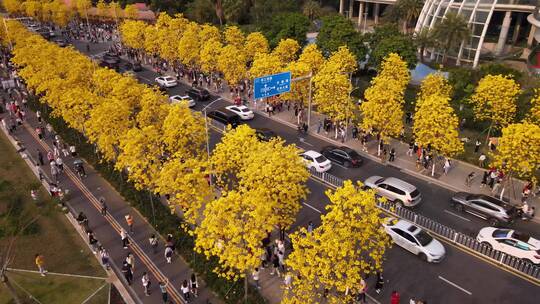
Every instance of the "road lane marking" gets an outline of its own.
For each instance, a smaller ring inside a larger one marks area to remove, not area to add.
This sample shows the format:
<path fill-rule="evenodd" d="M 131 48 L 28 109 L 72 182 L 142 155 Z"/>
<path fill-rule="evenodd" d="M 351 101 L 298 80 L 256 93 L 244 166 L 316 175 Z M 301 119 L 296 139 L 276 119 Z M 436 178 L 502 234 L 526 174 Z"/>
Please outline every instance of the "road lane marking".
<path fill-rule="evenodd" d="M 303 203 L 304 205 L 319 213 L 320 214 L 322 214 L 322 212 L 313 206 L 307 203 Z"/>
<path fill-rule="evenodd" d="M 472 295 L 472 292 L 469 291 L 450 281 L 441 276 L 438 276 L 438 278 L 449 284 L 454 287 L 460 290 L 469 295 Z"/>
<path fill-rule="evenodd" d="M 307 140 L 303 137 L 299 137 L 299 139 L 300 143 L 301 143 L 305 144 L 309 146 L 313 146 L 314 145 L 306 141 Z"/>
<path fill-rule="evenodd" d="M 445 212 L 459 218 L 463 220 L 468 221 L 470 222 L 471 220 L 459 215 L 455 213 L 445 209 L 444 212 Z"/>

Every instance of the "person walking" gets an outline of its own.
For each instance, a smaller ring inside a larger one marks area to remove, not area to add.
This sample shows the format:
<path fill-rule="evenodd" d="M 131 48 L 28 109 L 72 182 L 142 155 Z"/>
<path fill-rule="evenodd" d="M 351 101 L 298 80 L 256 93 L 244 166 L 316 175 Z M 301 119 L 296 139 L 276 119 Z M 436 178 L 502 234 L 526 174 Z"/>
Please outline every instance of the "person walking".
<path fill-rule="evenodd" d="M 104 197 L 100 197 L 99 201 L 100 205 L 100 212 L 102 216 L 106 216 L 107 214 L 107 210 L 108 208 Z"/>
<path fill-rule="evenodd" d="M 478 140 L 480 139 L 476 139 L 475 144 L 474 153 L 478 153 L 479 151 L 480 145 L 481 147 L 481 142 Z"/>
<path fill-rule="evenodd" d="M 101 247 L 100 248 L 100 255 L 102 264 L 108 271 L 110 268 L 110 257 L 108 253 L 105 248 Z"/>
<path fill-rule="evenodd" d="M 129 241 L 128 236 L 126 231 L 122 228 L 121 231 L 120 236 L 121 234 L 122 245 L 124 249 L 128 249 Z"/>
<path fill-rule="evenodd" d="M 284 277 L 284 288 L 287 289 L 291 289 L 292 281 L 292 276 L 290 272 L 287 272 Z"/>
<path fill-rule="evenodd" d="M 277 254 L 273 254 L 272 258 L 272 262 L 273 268 L 271 273 L 270 274 L 270 275 L 274 275 L 274 273 L 277 273 L 277 276 L 280 277 L 280 273 L 279 268 L 280 267 L 279 258 Z"/>
<path fill-rule="evenodd" d="M 97 254 L 98 244 L 98 242 L 94 235 L 93 231 L 91 230 L 90 229 L 87 233 L 88 237 L 88 241 L 90 246 L 93 253 L 93 254 Z"/>
<path fill-rule="evenodd" d="M 130 252 L 129 252 L 126 257 L 125 262 L 126 262 L 129 264 L 132 274 L 134 271 L 134 266 L 135 260 L 133 254 Z"/>
<path fill-rule="evenodd" d="M 171 246 L 166 246 L 164 254 L 166 259 L 166 261 L 169 265 L 172 261 L 172 258 L 173 250 Z"/>
<path fill-rule="evenodd" d="M 168 280 L 164 281 L 166 282 L 161 281 L 158 283 L 162 297 L 162 300 L 164 304 L 165 304 L 169 303 L 168 298 L 167 285 L 168 287 Z"/>
<path fill-rule="evenodd" d="M 62 158 L 59 156 L 57 156 L 56 160 L 56 164 L 61 174 L 62 173 L 64 172 L 64 166 Z"/>
<path fill-rule="evenodd" d="M 133 275 L 130 268 L 129 264 L 126 262 L 124 262 L 122 267 L 121 270 L 122 274 L 123 272 L 124 277 L 129 285 L 131 285 L 133 277 Z"/>
<path fill-rule="evenodd" d="M 378 272 L 376 273 L 377 277 L 375 286 L 375 290 L 378 295 L 381 291 L 383 287 L 384 283 L 384 278 L 381 272 Z"/>
<path fill-rule="evenodd" d="M 38 268 L 40 275 L 43 276 L 48 272 L 45 268 L 45 261 L 43 255 L 42 255 L 38 253 L 36 254 L 35 255 L 35 263 Z"/>
<path fill-rule="evenodd" d="M 444 175 L 448 175 L 448 173 L 450 169 L 451 166 L 450 161 L 447 157 L 445 160 L 445 162 L 443 167 Z"/>
<path fill-rule="evenodd" d="M 152 234 L 149 239 L 149 242 L 152 248 L 153 253 L 155 254 L 157 251 L 158 244 L 158 240 L 154 233 Z"/>
<path fill-rule="evenodd" d="M 393 304 L 399 304 L 400 302 L 400 294 L 396 291 L 394 290 L 391 295 L 391 299 L 390 303 Z"/>
<path fill-rule="evenodd" d="M 308 233 L 312 233 L 314 229 L 314 225 L 312 221 L 310 221 L 308 222 L 307 231 Z"/>
<path fill-rule="evenodd" d="M 485 162 L 487 158 L 485 154 L 483 153 L 481 153 L 481 154 L 478 160 L 479 160 L 479 167 L 484 168 L 485 166 Z"/>
<path fill-rule="evenodd" d="M 42 153 L 38 148 L 37 152 L 38 164 L 41 166 L 45 165 L 44 164 L 43 155 Z"/>
<path fill-rule="evenodd" d="M 128 213 L 125 217 L 129 230 L 130 233 L 133 234 L 133 228 L 134 222 L 133 217 L 129 214 Z"/>
<path fill-rule="evenodd" d="M 487 180 L 490 174 L 490 172 L 486 170 L 485 172 L 484 170 L 483 176 L 481 182 L 480 188 L 483 188 L 487 186 Z"/>
<path fill-rule="evenodd" d="M 255 267 L 255 268 L 252 273 L 252 278 L 254 282 L 257 289 L 260 289 L 259 281 L 260 277 L 260 272 L 258 267 Z"/>
<path fill-rule="evenodd" d="M 360 282 L 359 291 L 359 292 L 356 298 L 356 301 L 360 303 L 367 303 L 366 300 L 366 295 L 367 285 L 364 279 L 362 278 Z"/>
<path fill-rule="evenodd" d="M 187 280 L 184 280 L 181 287 L 181 291 L 184 299 L 186 302 L 189 302 L 190 298 L 190 291 Z"/>
<path fill-rule="evenodd" d="M 144 292 L 146 296 L 150 296 L 150 290 L 151 282 L 147 273 L 148 272 L 143 272 L 143 274 L 141 278 L 142 284 L 144 288 Z"/>
<path fill-rule="evenodd" d="M 389 155 L 389 162 L 393 162 L 395 159 L 395 155 L 396 153 L 394 148 L 391 148 Z"/>
<path fill-rule="evenodd" d="M 198 297 L 198 281 L 196 276 L 193 272 L 190 278 L 190 282 L 191 292 L 194 296 L 195 298 Z"/>

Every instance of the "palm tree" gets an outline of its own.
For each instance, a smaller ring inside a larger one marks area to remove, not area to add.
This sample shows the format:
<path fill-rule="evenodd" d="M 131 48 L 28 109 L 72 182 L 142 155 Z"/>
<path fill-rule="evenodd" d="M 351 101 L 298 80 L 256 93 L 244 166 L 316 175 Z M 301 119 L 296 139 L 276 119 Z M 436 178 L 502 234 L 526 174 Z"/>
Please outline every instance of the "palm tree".
<path fill-rule="evenodd" d="M 408 25 L 412 23 L 420 14 L 422 10 L 424 4 L 424 0 L 398 0 L 395 6 L 399 20 L 401 20 L 404 34 L 408 32 Z"/>
<path fill-rule="evenodd" d="M 319 2 L 313 0 L 309 0 L 304 3 L 304 4 L 302 8 L 302 13 L 306 16 L 312 21 L 316 19 L 321 16 L 321 6 Z"/>
<path fill-rule="evenodd" d="M 452 49 L 457 43 L 461 44 L 464 40 L 468 39 L 471 35 L 471 31 L 468 26 L 468 23 L 463 16 L 453 12 L 451 12 L 446 14 L 442 21 L 436 24 L 433 30 L 435 39 L 440 42 L 444 51 L 442 60 L 443 64 L 446 63 L 448 51 Z"/>
<path fill-rule="evenodd" d="M 414 34 L 413 38 L 415 42 L 417 47 L 419 48 L 420 56 L 420 61 L 424 63 L 424 52 L 426 48 L 435 47 L 437 43 L 435 42 L 437 42 L 434 36 L 434 31 L 429 28 L 425 27 L 426 28 L 423 28 L 418 32 Z"/>

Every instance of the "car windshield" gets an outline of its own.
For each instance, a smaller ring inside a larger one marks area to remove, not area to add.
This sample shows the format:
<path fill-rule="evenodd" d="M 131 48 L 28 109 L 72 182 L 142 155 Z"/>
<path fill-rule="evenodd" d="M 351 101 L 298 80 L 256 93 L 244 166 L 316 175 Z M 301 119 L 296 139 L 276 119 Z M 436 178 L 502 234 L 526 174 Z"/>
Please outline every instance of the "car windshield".
<path fill-rule="evenodd" d="M 416 197 L 420 194 L 418 190 L 419 189 L 416 189 L 410 193 L 411 198 L 415 198 Z"/>
<path fill-rule="evenodd" d="M 511 235 L 511 237 L 519 240 L 524 242 L 528 242 L 530 238 L 530 236 L 526 234 L 515 231 L 513 231 Z"/>
<path fill-rule="evenodd" d="M 375 180 L 375 184 L 377 184 L 377 185 L 381 183 L 385 180 L 385 178 L 382 178 L 378 179 L 376 182 Z"/>
<path fill-rule="evenodd" d="M 326 157 L 323 156 L 323 155 L 319 155 L 321 156 L 315 158 L 316 162 L 318 163 L 322 163 L 326 161 L 327 161 Z"/>
<path fill-rule="evenodd" d="M 356 158 L 359 158 L 360 157 L 358 153 L 354 150 L 350 149 L 352 150 L 345 151 L 349 154 L 349 156 L 354 159 Z"/>
<path fill-rule="evenodd" d="M 165 77 L 164 80 L 168 81 L 172 81 L 173 79 L 170 77 Z"/>
<path fill-rule="evenodd" d="M 432 242 L 433 240 L 433 239 L 429 234 L 422 230 L 420 230 L 415 236 L 416 238 L 422 246 L 426 246 Z"/>
<path fill-rule="evenodd" d="M 246 112 L 250 112 L 251 111 L 247 108 L 241 108 L 240 111 L 246 113 Z"/>

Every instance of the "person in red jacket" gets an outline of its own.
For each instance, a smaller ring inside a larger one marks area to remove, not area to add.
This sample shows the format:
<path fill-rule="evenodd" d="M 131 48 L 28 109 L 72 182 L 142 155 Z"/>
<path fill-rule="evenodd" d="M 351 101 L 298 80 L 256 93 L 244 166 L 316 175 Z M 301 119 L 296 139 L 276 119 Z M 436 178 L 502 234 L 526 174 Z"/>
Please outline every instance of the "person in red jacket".
<path fill-rule="evenodd" d="M 391 295 L 391 302 L 389 303 L 394 304 L 399 304 L 400 302 L 400 296 L 398 292 L 394 290 Z"/>

